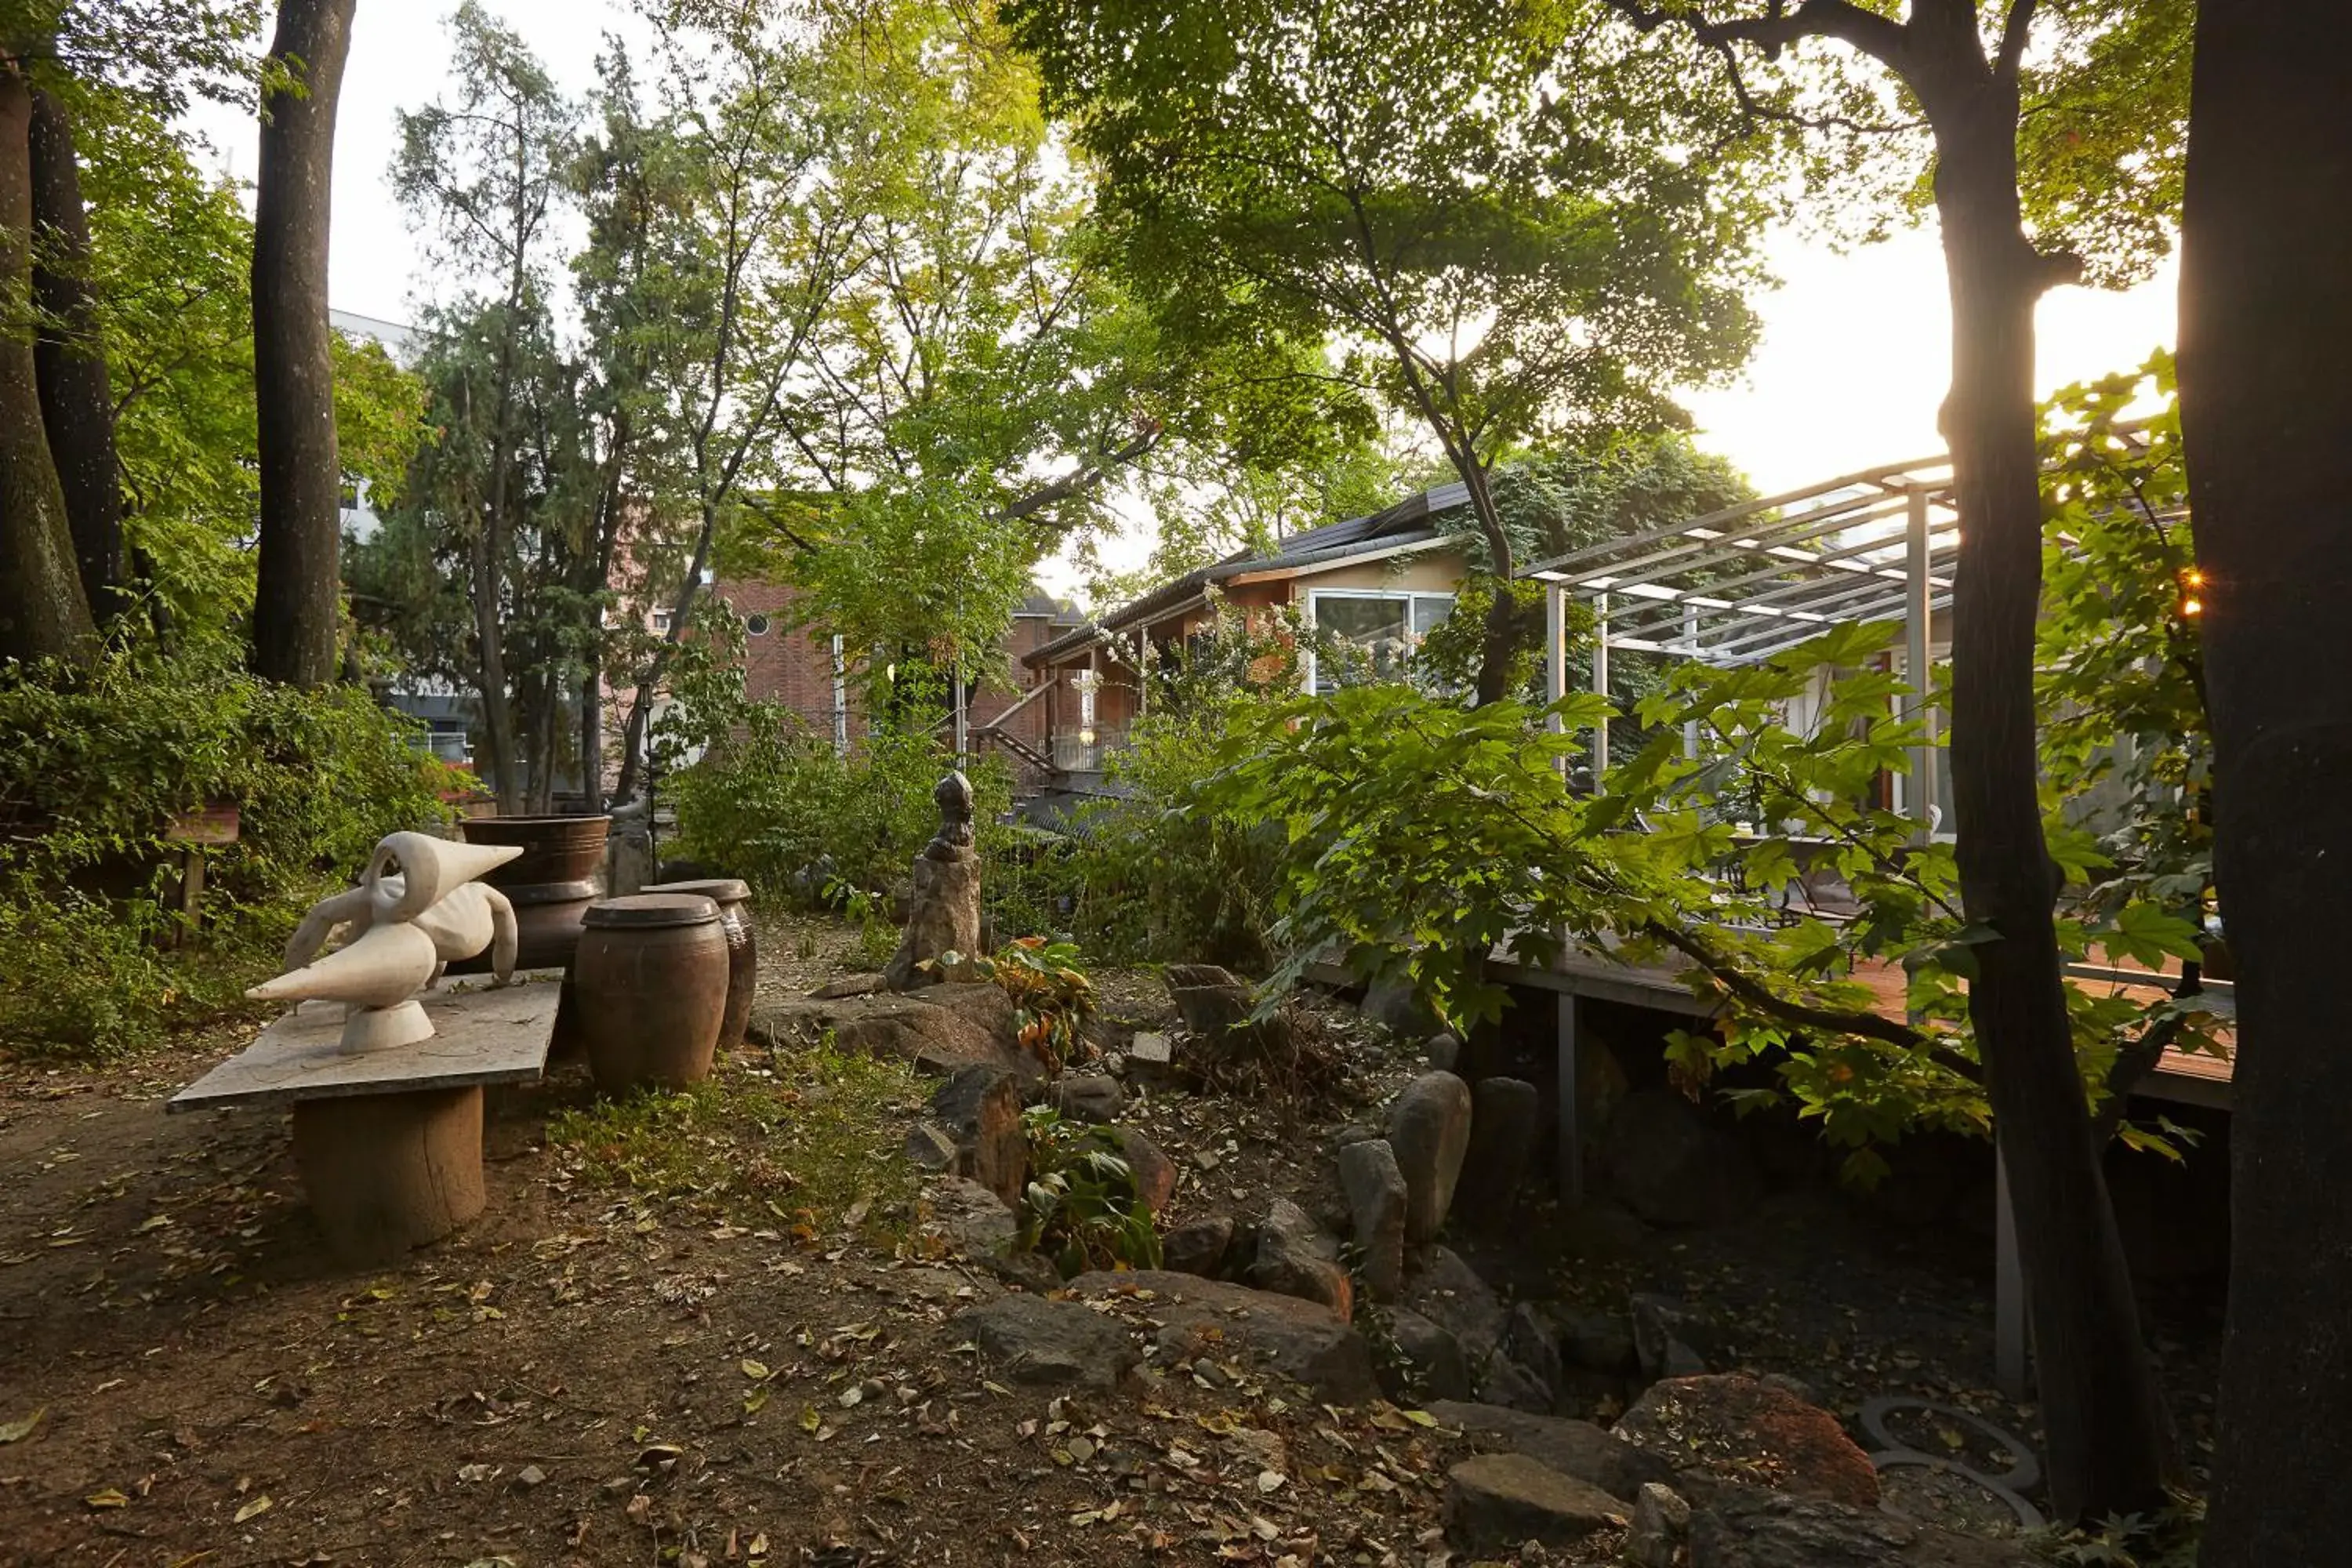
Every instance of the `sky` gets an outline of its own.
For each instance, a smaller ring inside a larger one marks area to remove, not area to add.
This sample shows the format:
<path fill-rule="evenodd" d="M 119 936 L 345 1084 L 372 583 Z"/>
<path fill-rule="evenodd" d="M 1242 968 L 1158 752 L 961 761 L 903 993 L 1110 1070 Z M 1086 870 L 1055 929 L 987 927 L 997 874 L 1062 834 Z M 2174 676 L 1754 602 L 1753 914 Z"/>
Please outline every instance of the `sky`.
<path fill-rule="evenodd" d="M 1948 322 L 1941 255 L 1931 226 L 1845 255 L 1793 232 L 1769 236 L 1767 254 L 1782 287 L 1755 300 L 1765 329 L 1759 352 L 1734 384 L 1688 395 L 1702 445 L 1730 458 L 1767 494 L 1796 489 L 1863 468 L 1939 453 L 1936 417 L 1949 374 Z M 436 6 L 370 3 L 359 5 L 337 123 L 331 298 L 337 310 L 406 322 L 432 286 L 430 269 L 390 190 L 386 174 L 395 145 L 394 110 L 418 108 L 447 87 L 448 47 Z M 2046 295 L 2038 311 L 2040 392 L 2134 365 L 2174 340 L 2177 269 L 2168 263 L 2150 281 L 2122 294 L 2072 288 Z M 485 0 L 485 7 L 522 35 L 566 91 L 582 92 L 593 83 L 594 58 L 607 30 L 641 37 L 641 30 L 614 0 Z M 227 173 L 249 181 L 255 169 L 255 128 L 243 117 L 209 109 L 197 120 Z M 1139 564 L 1150 546 L 1148 522 L 1139 519 L 1104 555 L 1115 570 Z M 1040 572 L 1048 588 L 1066 593 L 1076 580 L 1066 562 Z"/>

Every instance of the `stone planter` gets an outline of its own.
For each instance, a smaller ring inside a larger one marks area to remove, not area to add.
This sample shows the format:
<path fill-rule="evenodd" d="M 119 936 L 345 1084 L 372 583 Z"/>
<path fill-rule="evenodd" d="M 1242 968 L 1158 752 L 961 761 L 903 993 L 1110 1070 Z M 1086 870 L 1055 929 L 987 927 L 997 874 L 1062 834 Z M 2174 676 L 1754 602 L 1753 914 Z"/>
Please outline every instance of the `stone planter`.
<path fill-rule="evenodd" d="M 682 1087 L 708 1077 L 728 1007 L 730 953 L 717 903 L 703 895 L 641 894 L 593 903 L 586 912 L 570 983 L 575 1027 L 598 1088 L 615 1096 L 642 1086 Z"/>
<path fill-rule="evenodd" d="M 520 847 L 524 852 L 485 880 L 503 890 L 530 886 L 575 882 L 592 879 L 602 868 L 610 827 L 610 816 L 498 816 L 467 818 L 461 826 L 465 840 L 471 844 Z"/>
<path fill-rule="evenodd" d="M 741 1046 L 757 984 L 757 941 L 751 916 L 751 892 L 746 882 L 732 879 L 712 879 L 650 884 L 640 889 L 642 893 L 700 895 L 716 902 L 730 954 L 730 972 L 726 1010 L 718 1045 L 724 1051 Z"/>

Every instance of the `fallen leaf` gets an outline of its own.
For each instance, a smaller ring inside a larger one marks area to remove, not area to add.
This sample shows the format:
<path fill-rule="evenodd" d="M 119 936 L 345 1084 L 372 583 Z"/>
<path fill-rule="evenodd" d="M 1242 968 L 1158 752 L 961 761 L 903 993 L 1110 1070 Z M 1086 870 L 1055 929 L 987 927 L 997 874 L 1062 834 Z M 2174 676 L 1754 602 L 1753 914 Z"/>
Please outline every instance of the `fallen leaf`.
<path fill-rule="evenodd" d="M 757 1360 L 746 1358 L 740 1364 L 740 1369 L 744 1376 L 756 1382 L 764 1382 L 772 1376 L 771 1369 Z"/>
<path fill-rule="evenodd" d="M 265 1494 L 247 1502 L 237 1510 L 233 1517 L 233 1523 L 242 1524 L 269 1510 L 274 1505 L 272 1500 Z"/>
<path fill-rule="evenodd" d="M 31 1415 L 19 1420 L 0 1425 L 0 1446 L 19 1442 L 29 1436 L 38 1426 L 46 1415 L 47 1405 L 36 1409 Z"/>
<path fill-rule="evenodd" d="M 1286 1483 L 1286 1478 L 1280 1472 L 1269 1469 L 1261 1471 L 1256 1478 L 1256 1488 L 1261 1494 L 1270 1494 L 1281 1489 Z"/>
<path fill-rule="evenodd" d="M 120 1489 L 109 1488 L 85 1497 L 85 1504 L 92 1509 L 102 1510 L 126 1508 L 130 1500 Z"/>

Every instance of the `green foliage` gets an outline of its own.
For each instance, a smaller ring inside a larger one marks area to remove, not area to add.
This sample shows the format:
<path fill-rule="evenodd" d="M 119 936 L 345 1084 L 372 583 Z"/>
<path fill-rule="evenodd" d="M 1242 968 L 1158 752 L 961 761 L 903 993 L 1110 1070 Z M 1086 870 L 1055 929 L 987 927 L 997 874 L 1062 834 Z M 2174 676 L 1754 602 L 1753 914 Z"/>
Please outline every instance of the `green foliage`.
<path fill-rule="evenodd" d="M 994 983 L 1013 1001 L 1017 1043 L 1041 1058 L 1051 1077 L 1088 1048 L 1081 1032 L 1094 1010 L 1092 985 L 1079 965 L 1080 951 L 1075 942 L 1029 936 L 1017 939 L 991 955 L 944 954 L 936 964 L 944 973 L 962 971 L 971 978 Z"/>
<path fill-rule="evenodd" d="M 779 704 L 746 702 L 731 707 L 688 703 L 708 727 L 696 736 L 706 747 L 698 762 L 667 773 L 665 787 L 677 817 L 677 853 L 725 868 L 772 896 L 796 898 L 807 904 L 839 900 L 835 886 L 873 892 L 897 887 L 940 823 L 932 791 L 955 761 L 927 727 L 879 726 L 858 738 L 846 756 L 835 753 L 831 736 L 814 734 L 795 712 Z M 982 837 L 1010 805 L 1010 777 L 1000 760 L 979 758 L 969 767 Z M 722 664 L 717 676 L 740 683 L 740 673 Z"/>
<path fill-rule="evenodd" d="M 2211 891 L 2211 743 L 2205 713 L 2200 600 L 2171 355 L 2160 353 L 2138 371 L 2066 389 L 2044 410 L 2043 450 L 2055 473 L 2046 487 L 2043 616 L 2037 628 L 2037 706 L 2044 717 L 2042 742 L 2045 788 L 2071 821 L 2096 834 L 2108 865 L 2094 881 L 2093 899 L 2112 907 L 2140 898 L 2200 922 Z M 2158 413 L 2143 421 L 2125 414 L 2152 393 L 2161 400 Z"/>
<path fill-rule="evenodd" d="M 1487 488 L 1491 468 L 1516 445 L 1681 424 L 1670 390 L 1726 373 L 1747 355 L 1755 328 L 1741 290 L 1751 280 L 1756 207 L 1717 152 L 1736 139 L 1672 111 L 1683 95 L 1674 53 L 1615 25 L 1601 4 L 1463 7 L 1421 0 L 1362 0 L 1318 7 L 1129 0 L 1023 0 L 1009 9 L 1085 145 L 1105 169 L 1099 218 L 1120 275 L 1175 342 L 1206 347 L 1280 340 L 1328 346 L 1325 363 L 1293 360 L 1294 376 L 1350 387 L 1363 402 L 1423 429 L 1466 487 L 1492 571 L 1507 580 L 1517 553 Z M 1507 690 L 1507 670 L 1480 671 L 1482 700 Z"/>
<path fill-rule="evenodd" d="M 1162 1258 L 1160 1240 L 1132 1169 L 1110 1130 L 1066 1121 L 1047 1107 L 1025 1111 L 1023 1124 L 1029 1142 L 1031 1176 L 1021 1203 L 1019 1246 L 1048 1256 L 1065 1279 L 1093 1269 L 1160 1268 Z"/>
<path fill-rule="evenodd" d="M 1113 963 L 1210 962 L 1253 973 L 1269 962 L 1276 839 L 1255 820 L 1204 800 L 1200 793 L 1213 768 L 1217 740 L 1235 727 L 1251 725 L 1278 700 L 1235 694 L 1181 710 L 1161 710 L 1132 726 L 1129 750 L 1117 756 L 1111 774 L 1127 795 L 1087 806 L 1074 826 L 1075 845 L 1059 867 L 1069 902 L 1068 926 L 1090 951 Z M 1275 689 L 1295 690 L 1295 679 Z"/>
<path fill-rule="evenodd" d="M 0 758 L 0 937 L 19 958 L 0 983 L 0 1042 L 17 1054 L 103 1055 L 147 1042 L 163 1026 L 234 1006 L 240 989 L 268 973 L 269 958 L 309 901 L 357 873 L 383 833 L 446 821 L 439 794 L 457 775 L 415 751 L 405 721 L 374 705 L 364 689 L 340 686 L 304 692 L 263 682 L 192 652 L 171 661 L 137 648 L 116 652 L 78 676 L 46 668 L 0 673 L 0 731 L 16 739 Z M 202 942 L 163 951 L 179 921 L 165 902 L 176 889 L 181 851 L 164 837 L 175 816 L 219 801 L 240 807 L 238 841 L 207 850 Z"/>
<path fill-rule="evenodd" d="M 549 1121 L 548 1140 L 594 1179 L 744 1225 L 784 1226 L 797 1241 L 812 1244 L 835 1225 L 863 1230 L 872 1238 L 888 1240 L 916 1194 L 917 1174 L 900 1155 L 898 1114 L 920 1103 L 922 1086 L 905 1065 L 828 1047 L 775 1056 L 770 1068 L 730 1071 L 679 1092 L 648 1091 L 559 1112 Z"/>
<path fill-rule="evenodd" d="M 1481 956 L 1507 943 L 1525 963 L 1549 963 L 1562 937 L 1669 968 L 1723 1007 L 1713 1034 L 1680 1037 L 1669 1064 L 1694 1089 L 1737 1063 L 1770 1063 L 1779 1089 L 1741 1093 L 1743 1104 L 1789 1101 L 1849 1153 L 1849 1173 L 1865 1179 L 1880 1167 L 1869 1147 L 1922 1125 L 1980 1131 L 1988 1122 L 1964 990 L 1982 933 L 1962 916 L 1949 845 L 1914 843 L 1915 825 L 1876 804 L 1880 776 L 1908 768 L 1918 729 L 1895 715 L 1903 687 L 1874 665 L 1888 627 L 1843 627 L 1758 666 L 1722 670 L 1685 666 L 1641 708 L 1655 736 L 1589 797 L 1570 793 L 1564 767 L 1603 706 L 1586 693 L 1543 711 L 1507 702 L 1469 710 L 1396 685 L 1358 687 L 1277 709 L 1225 738 L 1202 799 L 1239 819 L 1278 823 L 1283 833 L 1274 934 L 1286 951 L 1285 979 L 1319 952 L 1344 951 L 1369 974 L 1406 973 L 1434 1010 L 1457 1026 L 1496 1016 L 1507 999 Z M 2150 1002 L 2074 985 L 2069 1002 L 2088 1093 L 2103 1095 L 2116 1055 L 2160 1029 L 2180 1046 L 2211 1045 L 2212 1019 L 2189 1003 Z M 2141 897 L 2064 910 L 2060 940 L 2071 958 L 2100 943 L 2117 952 L 2194 954 L 2192 929 Z M 1802 857 L 1842 876 L 1860 908 L 1851 920 L 1831 922 L 1790 905 Z M 1856 964 L 1897 966 L 1908 981 L 1905 1018 L 1882 1018 Z M 1685 761 L 1679 728 L 1694 721 L 1735 768 Z M 2104 863 L 2084 835 L 2053 830 L 2074 866 Z M 1755 837 L 1735 836 L 1732 811 L 1761 816 Z M 1788 713 L 1809 705 L 1809 721 L 1792 729 Z"/>

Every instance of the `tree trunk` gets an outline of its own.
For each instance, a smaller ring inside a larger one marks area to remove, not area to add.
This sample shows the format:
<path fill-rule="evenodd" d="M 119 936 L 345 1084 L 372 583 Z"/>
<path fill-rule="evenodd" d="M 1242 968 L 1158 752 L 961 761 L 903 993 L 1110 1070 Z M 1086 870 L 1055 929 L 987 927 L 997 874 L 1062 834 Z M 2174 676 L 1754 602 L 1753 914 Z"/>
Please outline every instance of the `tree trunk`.
<path fill-rule="evenodd" d="M 2216 753 L 2216 874 L 2237 975 L 2231 1281 L 2219 1410 L 2221 1442 L 2200 1561 L 2208 1568 L 2251 1568 L 2338 1561 L 2352 1532 L 2352 1336 L 2346 1324 L 2352 1291 L 2351 1054 L 2343 1049 L 2342 972 L 2349 931 L 2342 868 L 2352 862 L 2352 392 L 2342 360 L 2352 335 L 2352 62 L 2337 6 L 2316 0 L 2237 0 L 2201 7 L 2195 50 L 2183 243 L 2179 364 L 2182 415 L 2199 559 L 2205 576 L 2204 654 Z"/>
<path fill-rule="evenodd" d="M 0 331 L 0 658 L 74 658 L 88 654 L 96 631 L 78 569 L 65 497 L 45 436 L 34 350 L 27 336 Z M 12 315 L 20 311 L 31 292 L 33 200 L 30 142 L 33 92 L 15 60 L 0 61 L 0 296 Z"/>
<path fill-rule="evenodd" d="M 46 437 L 62 489 L 80 580 L 89 604 L 100 618 L 110 618 L 123 607 L 124 545 L 113 405 L 108 365 L 98 335 L 89 281 L 91 246 L 70 119 L 52 94 L 33 90 L 29 136 L 33 223 L 41 241 L 37 247 L 32 289 L 43 318 L 33 349 Z"/>
<path fill-rule="evenodd" d="M 1996 79 L 1953 97 L 1937 118 L 1937 198 L 1951 295 L 1954 378 L 1943 412 L 1966 547 L 1958 570 L 1954 607 L 1951 752 L 1958 871 L 1968 919 L 1999 934 L 1979 947 L 1969 1005 L 2011 1189 L 2032 1327 L 2053 1505 L 2063 1520 L 2148 1510 L 2163 1503 L 2165 1423 L 2090 1125 L 2066 1009 L 2053 914 L 2053 889 L 2041 819 L 2032 660 L 2041 576 L 2042 516 L 2033 395 L 2034 306 L 2045 271 L 2021 230 L 2014 147 L 2018 93 Z"/>
<path fill-rule="evenodd" d="M 624 757 L 615 795 L 624 802 L 635 799 L 648 788 L 649 758 L 646 757 L 652 706 L 670 657 L 682 637 L 702 583 L 715 535 L 716 502 L 704 502 L 702 526 L 682 589 L 673 609 L 670 626 L 634 695 L 624 734 Z"/>
<path fill-rule="evenodd" d="M 259 530 L 251 668 L 261 677 L 304 687 L 322 685 L 334 676 L 338 625 L 341 476 L 334 419 L 328 289 L 335 113 L 356 0 L 281 0 L 271 54 L 298 74 L 305 90 L 267 92 L 262 104 L 252 269 L 259 491 Z"/>

